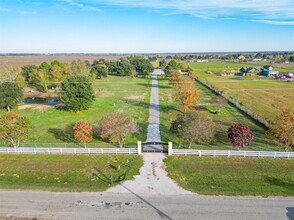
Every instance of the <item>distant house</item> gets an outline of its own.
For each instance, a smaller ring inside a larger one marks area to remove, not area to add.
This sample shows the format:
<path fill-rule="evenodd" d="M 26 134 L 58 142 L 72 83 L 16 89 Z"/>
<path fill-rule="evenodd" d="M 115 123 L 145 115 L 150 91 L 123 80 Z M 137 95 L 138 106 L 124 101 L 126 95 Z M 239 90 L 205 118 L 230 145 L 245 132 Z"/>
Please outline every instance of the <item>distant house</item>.
<path fill-rule="evenodd" d="M 199 63 L 210 62 L 206 59 L 202 60 L 198 59 L 198 60 L 195 61 Z"/>
<path fill-rule="evenodd" d="M 180 74 L 184 75 L 188 75 L 188 72 L 180 70 L 178 70 Z"/>
<path fill-rule="evenodd" d="M 260 58 L 255 58 L 253 59 L 252 60 L 252 61 L 257 62 L 262 61 L 262 59 Z"/>
<path fill-rule="evenodd" d="M 245 60 L 247 58 L 245 56 L 241 55 L 238 57 L 238 60 Z"/>
<path fill-rule="evenodd" d="M 164 75 L 165 74 L 163 70 L 161 69 L 154 69 L 153 73 L 151 74 L 154 75 Z"/>
<path fill-rule="evenodd" d="M 240 70 L 240 71 L 243 76 L 247 76 L 248 74 L 249 73 L 253 73 L 254 71 L 257 75 L 260 71 L 260 70 L 254 67 L 242 67 Z"/>
<path fill-rule="evenodd" d="M 261 75 L 267 76 L 267 77 L 271 76 L 275 76 L 279 75 L 279 71 L 274 70 L 274 69 L 273 67 L 269 65 L 265 65 L 265 67 L 264 65 L 262 69 L 261 67 Z"/>

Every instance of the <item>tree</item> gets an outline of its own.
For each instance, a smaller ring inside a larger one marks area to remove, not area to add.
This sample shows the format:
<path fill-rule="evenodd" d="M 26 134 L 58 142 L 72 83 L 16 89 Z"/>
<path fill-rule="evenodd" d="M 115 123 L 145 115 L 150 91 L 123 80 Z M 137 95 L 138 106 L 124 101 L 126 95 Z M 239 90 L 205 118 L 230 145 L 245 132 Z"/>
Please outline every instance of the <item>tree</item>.
<path fill-rule="evenodd" d="M 31 83 L 32 79 L 31 79 L 33 72 L 33 70 L 37 70 L 39 68 L 35 65 L 26 65 L 22 67 L 21 74 L 25 79 L 27 82 Z"/>
<path fill-rule="evenodd" d="M 289 107 L 283 107 L 280 114 L 273 123 L 270 127 L 268 133 L 267 133 L 270 137 L 274 138 L 277 142 L 287 150 L 290 150 L 294 145 L 294 114 Z"/>
<path fill-rule="evenodd" d="M 188 147 L 191 148 L 192 143 L 197 142 L 199 143 L 200 141 L 207 140 L 214 137 L 214 124 L 212 120 L 202 113 L 199 113 L 195 111 L 191 112 L 187 112 L 186 114 L 182 114 L 178 116 L 176 120 L 173 121 L 171 125 L 170 130 L 175 133 L 187 143 L 188 143 Z"/>
<path fill-rule="evenodd" d="M 74 75 L 62 82 L 61 87 L 61 100 L 65 105 L 66 108 L 73 111 L 78 112 L 81 110 L 87 110 L 95 99 L 94 92 L 92 86 L 92 85 L 89 81 L 88 77 L 80 75 Z"/>
<path fill-rule="evenodd" d="M 185 112 L 198 102 L 199 98 L 197 87 L 195 85 L 194 80 L 193 80 L 189 78 L 188 79 L 184 79 L 181 83 L 180 82 L 176 88 L 175 98 L 177 102 L 183 106 Z"/>
<path fill-rule="evenodd" d="M 98 134 L 103 138 L 107 138 L 115 140 L 118 142 L 120 147 L 123 147 L 123 144 L 126 137 L 131 134 L 134 133 L 138 132 L 138 125 L 132 120 L 131 116 L 126 113 L 122 111 L 116 111 L 105 116 L 99 121 L 98 130 Z"/>
<path fill-rule="evenodd" d="M 165 70 L 164 68 L 165 73 L 169 73 L 170 70 L 179 70 L 180 68 L 178 64 L 175 60 L 171 60 L 165 68 Z"/>
<path fill-rule="evenodd" d="M 27 136 L 29 132 L 30 126 L 30 124 L 27 118 L 18 116 L 13 113 L 8 113 L 0 116 L 0 138 L 4 143 L 8 143 L 15 148 L 19 146 L 20 141 L 25 139 Z"/>
<path fill-rule="evenodd" d="M 154 69 L 152 63 L 151 65 L 150 61 L 141 56 L 133 56 L 129 57 L 130 62 L 135 69 L 138 75 L 143 75 L 144 77 L 149 74 L 153 72 Z"/>
<path fill-rule="evenodd" d="M 169 84 L 176 86 L 177 86 L 182 82 L 184 81 L 183 77 L 179 72 L 178 70 L 170 70 L 168 74 Z"/>
<path fill-rule="evenodd" d="M 77 121 L 73 127 L 74 131 L 74 137 L 77 142 L 83 143 L 85 148 L 86 148 L 86 143 L 91 141 L 93 136 L 93 129 L 91 125 L 84 121 Z"/>
<path fill-rule="evenodd" d="M 94 75 L 95 75 L 96 78 L 101 79 L 103 77 L 107 77 L 108 73 L 108 68 L 103 64 L 101 65 L 98 60 L 97 62 L 96 60 L 92 63 L 90 73 Z"/>
<path fill-rule="evenodd" d="M 237 149 L 243 148 L 245 146 L 250 144 L 254 137 L 253 133 L 251 132 L 250 128 L 243 124 L 233 124 L 227 131 L 228 137 L 230 140 L 233 146 L 237 147 Z"/>
<path fill-rule="evenodd" d="M 213 113 L 217 114 L 221 112 L 221 108 L 225 106 L 227 104 L 227 100 L 224 97 L 220 96 L 216 96 L 212 98 L 213 106 L 215 107 L 216 111 Z"/>
<path fill-rule="evenodd" d="M 294 62 L 294 56 L 290 56 L 289 58 L 289 62 Z"/>
<path fill-rule="evenodd" d="M 6 108 L 9 113 L 11 111 L 9 110 L 19 104 L 22 99 L 23 95 L 23 90 L 19 85 L 17 82 L 1 82 L 0 85 L 0 107 L 2 108 Z"/>
<path fill-rule="evenodd" d="M 159 62 L 159 66 L 161 69 L 165 69 L 168 64 L 166 60 L 164 59 L 160 61 Z"/>
<path fill-rule="evenodd" d="M 119 60 L 121 61 L 117 61 L 115 66 L 114 69 L 114 73 L 119 76 L 130 76 L 132 71 L 133 70 L 135 69 L 129 61 L 125 60 Z"/>

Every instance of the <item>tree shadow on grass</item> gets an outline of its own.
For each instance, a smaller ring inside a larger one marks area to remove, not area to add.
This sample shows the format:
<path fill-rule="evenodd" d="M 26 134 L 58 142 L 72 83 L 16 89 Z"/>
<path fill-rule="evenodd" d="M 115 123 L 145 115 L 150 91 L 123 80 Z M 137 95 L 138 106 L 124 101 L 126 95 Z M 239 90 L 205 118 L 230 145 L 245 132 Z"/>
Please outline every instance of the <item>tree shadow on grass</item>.
<path fill-rule="evenodd" d="M 265 181 L 271 185 L 273 185 L 281 187 L 287 190 L 287 191 L 291 191 L 292 193 L 293 194 L 294 194 L 294 190 L 293 192 L 294 186 L 294 180 L 283 180 L 276 178 L 267 176 L 266 178 L 265 176 Z"/>
<path fill-rule="evenodd" d="M 55 128 L 49 128 L 48 131 L 49 133 L 53 134 L 53 135 L 55 138 L 64 142 L 75 142 L 74 137 L 74 135 L 73 124 L 69 124 L 65 129 Z"/>

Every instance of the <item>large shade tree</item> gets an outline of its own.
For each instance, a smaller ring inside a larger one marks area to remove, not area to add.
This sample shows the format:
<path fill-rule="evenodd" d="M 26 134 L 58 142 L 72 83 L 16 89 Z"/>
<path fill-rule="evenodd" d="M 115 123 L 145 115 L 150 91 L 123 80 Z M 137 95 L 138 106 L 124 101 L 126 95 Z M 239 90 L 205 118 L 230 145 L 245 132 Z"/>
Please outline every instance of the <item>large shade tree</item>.
<path fill-rule="evenodd" d="M 21 140 L 24 140 L 28 135 L 30 128 L 30 124 L 27 118 L 25 117 L 18 116 L 11 112 L 3 115 L 0 115 L 0 141 L 6 143 L 7 143 L 16 148 L 17 147 L 19 146 Z"/>
<path fill-rule="evenodd" d="M 180 114 L 172 123 L 170 129 L 172 132 L 176 134 L 187 143 L 189 148 L 190 148 L 193 143 L 196 142 L 200 143 L 199 142 L 213 138 L 215 133 L 214 124 L 211 118 L 207 117 L 205 114 L 194 111 L 190 112 L 186 112 L 185 114 Z"/>
<path fill-rule="evenodd" d="M 233 146 L 239 149 L 249 145 L 253 139 L 254 137 L 253 133 L 251 132 L 250 128 L 243 124 L 234 124 L 230 126 L 230 127 L 227 131 L 228 137 L 230 140 Z"/>
<path fill-rule="evenodd" d="M 93 84 L 89 82 L 89 80 L 87 76 L 79 75 L 74 75 L 62 82 L 61 87 L 61 100 L 64 105 L 65 105 L 66 109 L 73 111 L 78 112 L 82 110 L 87 110 L 95 99 L 94 92 L 92 85 Z"/>
<path fill-rule="evenodd" d="M 109 114 L 105 116 L 99 121 L 98 130 L 98 134 L 103 138 L 108 138 L 111 140 L 116 140 L 119 144 L 120 147 L 124 147 L 123 146 L 124 141 L 128 135 L 138 132 L 138 127 L 137 123 L 132 120 L 131 116 L 124 112 L 119 110 L 119 111 L 114 112 Z"/>
<path fill-rule="evenodd" d="M 2 108 L 6 108 L 9 113 L 10 111 L 10 109 L 14 107 L 18 104 L 19 104 L 21 100 L 23 97 L 23 91 L 22 87 L 16 82 L 12 81 L 10 82 L 1 82 L 0 85 L 0 107 Z"/>

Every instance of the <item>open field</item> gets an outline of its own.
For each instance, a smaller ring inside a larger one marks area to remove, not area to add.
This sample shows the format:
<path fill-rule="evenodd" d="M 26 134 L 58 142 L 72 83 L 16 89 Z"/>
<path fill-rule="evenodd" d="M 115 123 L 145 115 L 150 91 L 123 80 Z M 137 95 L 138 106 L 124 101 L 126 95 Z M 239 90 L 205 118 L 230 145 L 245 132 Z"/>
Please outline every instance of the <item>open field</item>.
<path fill-rule="evenodd" d="M 121 156 L 103 155 L 96 156 L 90 155 L 8 155 L 2 154 L 0 157 L 0 188 L 5 189 L 33 189 L 53 191 L 104 191 L 111 186 L 109 176 L 113 175 L 113 182 L 115 185 L 122 181 L 132 179 L 134 175 L 138 174 L 143 161 L 140 156 L 119 155 Z M 120 164 L 121 169 L 118 172 L 117 168 Z"/>
<path fill-rule="evenodd" d="M 108 54 L 110 55 L 104 54 L 106 55 L 100 54 L 102 55 L 36 55 L 14 56 L 0 56 L 0 72 L 4 70 L 9 69 L 15 66 L 21 67 L 25 65 L 39 65 L 43 62 L 51 62 L 55 60 L 66 63 L 71 61 L 81 59 L 79 60 L 84 61 L 88 60 L 90 62 L 101 59 L 114 60 L 118 59 L 121 57 L 128 56 L 126 55 L 116 55 Z"/>
<path fill-rule="evenodd" d="M 245 195 L 282 196 L 294 196 L 294 160 L 265 158 L 239 158 L 213 157 L 173 156 L 165 159 L 165 162 L 169 176 L 175 180 L 179 185 L 186 189 L 200 194 L 219 195 Z"/>
<path fill-rule="evenodd" d="M 138 123 L 141 129 L 139 133 L 134 135 L 127 140 L 128 143 L 135 143 L 139 140 L 145 141 L 148 122 L 148 111 L 149 105 L 150 89 L 147 85 L 148 80 L 141 78 L 120 77 L 114 76 L 108 76 L 107 78 L 94 82 L 93 87 L 97 93 L 96 98 L 89 110 L 79 112 L 79 113 L 65 111 L 56 109 L 52 106 L 35 104 L 25 105 L 20 106 L 21 109 L 13 109 L 12 111 L 24 116 L 28 117 L 32 125 L 32 128 L 30 134 L 25 142 L 28 143 L 59 143 L 74 142 L 73 137 L 73 131 L 72 127 L 75 122 L 80 120 L 84 120 L 90 123 L 95 127 L 100 118 L 111 112 L 121 109 L 131 115 L 134 120 Z M 104 142 L 97 137 L 95 137 L 92 142 L 95 143 L 101 143 L 96 147 L 109 147 L 107 143 Z M 0 110 L 3 112 L 6 110 Z"/>
<path fill-rule="evenodd" d="M 193 70 L 196 76 L 203 80 L 205 80 L 214 87 L 233 97 L 249 109 L 253 111 L 259 116 L 269 121 L 272 121 L 279 114 L 280 108 L 286 105 L 294 109 L 294 92 L 294 82 L 286 82 L 274 80 L 270 78 L 258 77 L 254 80 L 252 80 L 247 77 L 239 77 L 235 76 L 227 77 L 222 77 L 215 74 L 207 74 L 206 71 L 212 71 L 216 72 L 228 70 L 237 70 L 243 66 L 256 66 L 260 67 L 266 63 L 246 63 L 222 62 L 216 61 L 218 62 L 200 63 L 190 63 L 189 65 Z M 282 72 L 294 72 L 294 65 L 290 63 L 291 64 L 277 64 L 278 68 L 276 69 Z"/>
<path fill-rule="evenodd" d="M 273 146 L 272 142 L 265 134 L 266 130 L 255 122 L 242 113 L 237 109 L 229 104 L 226 104 L 221 110 L 220 114 L 214 114 L 210 112 L 213 110 L 213 106 L 212 98 L 216 96 L 216 95 L 205 87 L 197 83 L 196 84 L 199 90 L 200 99 L 198 103 L 204 105 L 204 107 L 197 107 L 196 110 L 204 112 L 210 117 L 212 118 L 215 124 L 216 132 L 215 138 L 211 141 L 202 143 L 202 145 L 198 145 L 194 144 L 191 148 L 204 149 L 231 149 L 231 144 L 227 136 L 227 129 L 234 123 L 242 123 L 247 125 L 251 130 L 254 133 L 255 137 L 251 144 L 254 148 L 247 147 L 246 149 L 263 150 L 278 150 L 277 148 L 268 146 Z M 161 137 L 163 141 L 171 141 L 179 145 L 179 139 L 169 130 L 171 122 L 175 119 L 177 115 L 182 113 L 178 110 L 182 108 L 176 104 L 173 99 L 173 95 L 174 91 L 168 84 L 168 80 L 164 78 L 159 78 L 160 106 L 161 110 L 160 117 L 161 124 L 160 127 L 161 133 Z"/>

